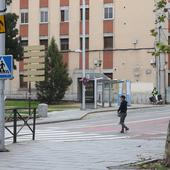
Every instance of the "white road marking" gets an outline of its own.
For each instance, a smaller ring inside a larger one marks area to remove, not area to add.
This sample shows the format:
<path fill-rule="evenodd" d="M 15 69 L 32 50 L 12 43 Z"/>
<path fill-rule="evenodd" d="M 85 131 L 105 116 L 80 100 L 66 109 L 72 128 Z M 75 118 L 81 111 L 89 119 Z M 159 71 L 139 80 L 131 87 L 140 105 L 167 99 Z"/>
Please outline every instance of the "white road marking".
<path fill-rule="evenodd" d="M 147 122 L 161 120 L 166 119 L 170 119 L 170 116 L 166 117 L 163 117 L 151 119 L 147 119 L 135 121 L 130 121 L 126 123 L 130 124 L 133 123 L 131 124 L 136 123 Z"/>
<path fill-rule="evenodd" d="M 146 119 L 134 121 L 128 121 L 126 122 L 127 124 L 140 123 L 154 121 L 166 119 L 170 119 L 170 116 L 166 117 L 163 117 L 151 119 Z M 118 123 L 106 123 L 104 124 L 88 126 L 88 128 L 102 127 L 109 126 L 116 126 L 120 124 Z M 77 127 L 80 128 L 86 128 L 84 127 Z"/>
<path fill-rule="evenodd" d="M 50 129 L 45 131 L 41 130 L 38 130 L 36 133 L 36 140 L 41 141 L 48 141 L 65 142 L 71 142 L 82 141 L 91 140 L 89 141 L 96 140 L 105 140 L 122 139 L 128 138 L 130 137 L 126 135 L 128 134 L 123 134 L 121 137 L 120 134 L 115 135 L 114 133 L 113 135 L 107 134 L 100 134 L 92 133 L 78 132 L 60 131 L 54 131 Z M 27 141 L 32 139 L 31 133 L 29 136 L 30 131 L 26 130 L 21 133 L 18 135 L 22 135 L 17 137 L 17 141 Z M 9 144 L 10 140 L 12 143 L 12 137 L 11 139 L 6 139 L 6 140 Z M 23 135 L 26 134 L 28 135 Z"/>

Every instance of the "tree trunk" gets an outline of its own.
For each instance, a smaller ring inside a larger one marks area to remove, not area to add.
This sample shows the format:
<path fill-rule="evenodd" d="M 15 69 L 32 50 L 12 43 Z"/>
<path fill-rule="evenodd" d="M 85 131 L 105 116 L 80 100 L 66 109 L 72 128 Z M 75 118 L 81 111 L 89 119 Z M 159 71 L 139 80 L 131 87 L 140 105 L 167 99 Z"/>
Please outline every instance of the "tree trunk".
<path fill-rule="evenodd" d="M 170 167 L 170 121 L 169 121 L 167 133 L 167 136 L 165 148 L 165 162 L 166 166 Z"/>

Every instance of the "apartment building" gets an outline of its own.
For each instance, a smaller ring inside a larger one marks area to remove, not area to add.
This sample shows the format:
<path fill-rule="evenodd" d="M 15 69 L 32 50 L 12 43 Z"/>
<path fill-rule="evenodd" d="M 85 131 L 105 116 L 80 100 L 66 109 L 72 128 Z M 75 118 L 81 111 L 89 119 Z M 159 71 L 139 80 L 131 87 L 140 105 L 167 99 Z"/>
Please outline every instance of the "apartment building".
<path fill-rule="evenodd" d="M 111 78 L 112 79 L 131 80 L 132 84 L 132 92 L 135 94 L 141 93 L 147 96 L 154 86 L 155 76 L 155 70 L 150 64 L 150 62 L 153 58 L 149 52 L 154 48 L 154 38 L 150 34 L 150 30 L 155 27 L 154 23 L 155 17 L 153 12 L 154 6 L 154 0 L 86 0 L 86 65 L 85 63 L 86 73 L 102 73 Z M 19 16 L 18 25 L 17 25 L 23 46 L 32 45 L 44 45 L 47 47 L 50 40 L 53 36 L 55 38 L 59 48 L 63 54 L 63 61 L 67 63 L 70 75 L 73 79 L 73 83 L 66 94 L 66 99 L 77 100 L 78 98 L 78 88 L 79 80 L 82 75 L 82 55 L 80 51 L 82 48 L 82 0 L 14 0 L 9 8 L 10 11 L 15 13 Z M 18 93 L 26 88 L 27 84 L 23 82 L 23 62 L 20 62 L 15 78 L 15 83 L 9 83 L 8 93 L 14 91 Z M 13 88 L 13 84 L 15 84 L 15 88 Z"/>

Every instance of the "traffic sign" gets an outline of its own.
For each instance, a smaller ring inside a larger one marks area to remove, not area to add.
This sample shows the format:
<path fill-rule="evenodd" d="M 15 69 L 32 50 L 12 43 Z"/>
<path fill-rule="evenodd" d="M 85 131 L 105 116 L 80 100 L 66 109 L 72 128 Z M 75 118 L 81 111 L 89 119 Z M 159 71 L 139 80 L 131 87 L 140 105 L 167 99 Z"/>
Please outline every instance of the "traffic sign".
<path fill-rule="evenodd" d="M 6 16 L 2 15 L 0 17 L 0 33 L 5 33 L 6 32 L 5 25 L 5 17 Z"/>
<path fill-rule="evenodd" d="M 45 46 L 41 46 L 43 45 L 39 46 L 30 46 L 24 47 L 24 81 L 27 82 L 33 82 L 44 81 L 45 77 L 44 78 L 45 70 Z"/>
<path fill-rule="evenodd" d="M 85 87 L 89 81 L 89 79 L 85 77 L 83 78 L 79 81 L 83 81 L 82 82 Z"/>
<path fill-rule="evenodd" d="M 12 79 L 13 77 L 13 56 L 11 55 L 0 55 L 0 79 Z"/>

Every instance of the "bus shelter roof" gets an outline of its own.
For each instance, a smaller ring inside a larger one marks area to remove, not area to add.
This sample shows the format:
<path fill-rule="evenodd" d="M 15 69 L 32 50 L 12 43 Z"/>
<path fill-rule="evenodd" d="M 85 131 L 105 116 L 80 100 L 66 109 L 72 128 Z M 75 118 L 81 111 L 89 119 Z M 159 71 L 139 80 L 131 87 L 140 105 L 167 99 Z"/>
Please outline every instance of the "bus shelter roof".
<path fill-rule="evenodd" d="M 105 74 L 101 73 L 86 73 L 86 78 L 90 80 L 95 80 L 95 79 L 100 82 L 109 83 L 115 84 L 118 83 L 123 83 L 124 81 L 125 80 L 121 80 L 113 79 L 113 80 L 106 76 Z"/>

